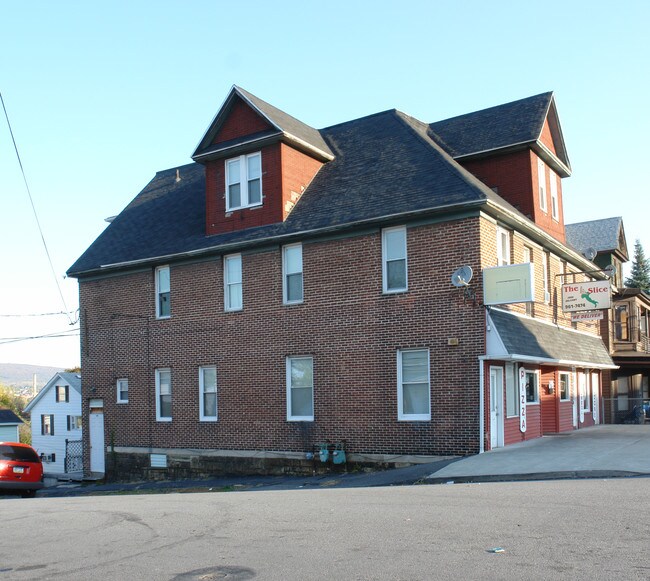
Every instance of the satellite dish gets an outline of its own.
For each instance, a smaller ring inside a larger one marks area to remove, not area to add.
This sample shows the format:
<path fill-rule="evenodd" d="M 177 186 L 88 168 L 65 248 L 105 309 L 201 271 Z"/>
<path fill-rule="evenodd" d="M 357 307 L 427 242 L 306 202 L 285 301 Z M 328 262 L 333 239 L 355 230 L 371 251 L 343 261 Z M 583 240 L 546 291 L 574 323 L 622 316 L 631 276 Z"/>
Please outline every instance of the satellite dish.
<path fill-rule="evenodd" d="M 616 268 L 613 264 L 609 264 L 604 270 L 605 275 L 609 278 L 611 279 L 616 273 Z"/>
<path fill-rule="evenodd" d="M 583 255 L 589 260 L 593 260 L 598 252 L 592 247 L 588 247 L 584 252 Z"/>
<path fill-rule="evenodd" d="M 472 277 L 473 273 L 471 266 L 462 266 L 453 273 L 451 277 L 451 282 L 453 286 L 458 287 L 463 287 L 468 285 Z"/>

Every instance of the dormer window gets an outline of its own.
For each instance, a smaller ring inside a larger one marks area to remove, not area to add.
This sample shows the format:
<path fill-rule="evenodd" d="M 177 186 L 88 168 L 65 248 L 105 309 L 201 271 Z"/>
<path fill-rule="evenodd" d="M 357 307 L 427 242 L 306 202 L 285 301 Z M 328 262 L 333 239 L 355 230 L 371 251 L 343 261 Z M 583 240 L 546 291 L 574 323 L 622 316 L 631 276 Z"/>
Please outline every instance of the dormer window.
<path fill-rule="evenodd" d="M 262 204 L 261 165 L 261 152 L 244 155 L 226 161 L 226 181 L 227 187 L 226 198 L 226 211 L 230 211 L 260 205 Z"/>

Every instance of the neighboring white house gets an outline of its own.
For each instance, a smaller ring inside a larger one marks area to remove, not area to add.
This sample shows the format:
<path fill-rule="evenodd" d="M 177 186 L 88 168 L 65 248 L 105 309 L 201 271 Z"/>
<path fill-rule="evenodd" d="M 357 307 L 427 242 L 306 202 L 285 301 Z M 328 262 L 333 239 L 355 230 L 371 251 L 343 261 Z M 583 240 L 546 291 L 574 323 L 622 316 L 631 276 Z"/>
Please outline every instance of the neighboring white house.
<path fill-rule="evenodd" d="M 19 426 L 24 423 L 12 410 L 6 409 L 0 409 L 0 442 L 19 442 Z"/>
<path fill-rule="evenodd" d="M 31 413 L 32 446 L 43 459 L 43 466 L 45 474 L 62 474 L 82 471 L 82 430 L 81 375 L 74 373 L 60 372 L 55 374 L 30 403 L 26 406 L 25 411 Z"/>

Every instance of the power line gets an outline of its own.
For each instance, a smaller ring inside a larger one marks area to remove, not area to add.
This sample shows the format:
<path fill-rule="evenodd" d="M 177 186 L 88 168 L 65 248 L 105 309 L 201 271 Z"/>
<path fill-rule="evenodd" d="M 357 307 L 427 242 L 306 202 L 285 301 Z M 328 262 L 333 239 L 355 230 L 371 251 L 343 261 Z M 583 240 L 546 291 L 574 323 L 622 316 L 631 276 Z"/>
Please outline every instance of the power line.
<path fill-rule="evenodd" d="M 64 311 L 57 312 L 43 313 L 34 313 L 12 314 L 0 314 L 0 318 L 22 318 L 33 317 L 56 316 L 64 315 L 71 319 L 70 314 L 78 312 L 78 308 L 77 310 L 64 312 Z"/>
<path fill-rule="evenodd" d="M 72 329 L 68 330 L 42 335 L 33 336 L 17 337 L 12 337 L 0 338 L 0 345 L 30 340 L 34 340 L 54 338 L 62 338 L 79 336 L 79 329 Z"/>
<path fill-rule="evenodd" d="M 30 202 L 47 257 L 50 267 L 53 276 L 65 311 L 69 312 L 67 305 L 60 286 L 59 281 L 54 268 L 49 251 L 41 226 L 25 173 L 17 145 L 14 136 L 3 97 L 0 91 L 0 98 L 9 130 L 16 154 Z M 75 324 L 70 316 L 68 319 L 71 325 Z"/>

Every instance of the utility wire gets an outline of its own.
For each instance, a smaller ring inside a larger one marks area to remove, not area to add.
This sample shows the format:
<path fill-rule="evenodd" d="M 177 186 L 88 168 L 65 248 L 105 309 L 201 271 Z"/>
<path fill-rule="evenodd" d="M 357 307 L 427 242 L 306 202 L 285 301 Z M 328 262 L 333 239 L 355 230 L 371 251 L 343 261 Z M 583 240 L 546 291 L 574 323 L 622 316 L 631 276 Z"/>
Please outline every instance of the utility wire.
<path fill-rule="evenodd" d="M 61 338 L 79 336 L 79 329 L 70 329 L 72 330 L 67 330 L 48 334 L 35 336 L 17 337 L 12 337 L 0 338 L 0 345 L 11 343 L 24 341 L 29 340 L 43 339 L 50 338 Z"/>
<path fill-rule="evenodd" d="M 66 315 L 70 320 L 70 314 L 77 312 L 75 311 L 70 311 L 66 312 L 62 311 L 58 312 L 42 313 L 35 313 L 13 314 L 0 314 L 0 318 L 23 318 L 34 317 L 55 316 Z"/>
<path fill-rule="evenodd" d="M 69 311 L 58 280 L 41 226 L 25 173 L 17 145 L 14 136 L 3 97 L 0 91 L 0 98 L 9 130 L 16 154 L 33 212 L 48 260 L 52 274 L 54 278 L 65 312 L 68 313 Z M 68 316 L 68 318 L 70 325 L 74 325 L 72 318 Z"/>

